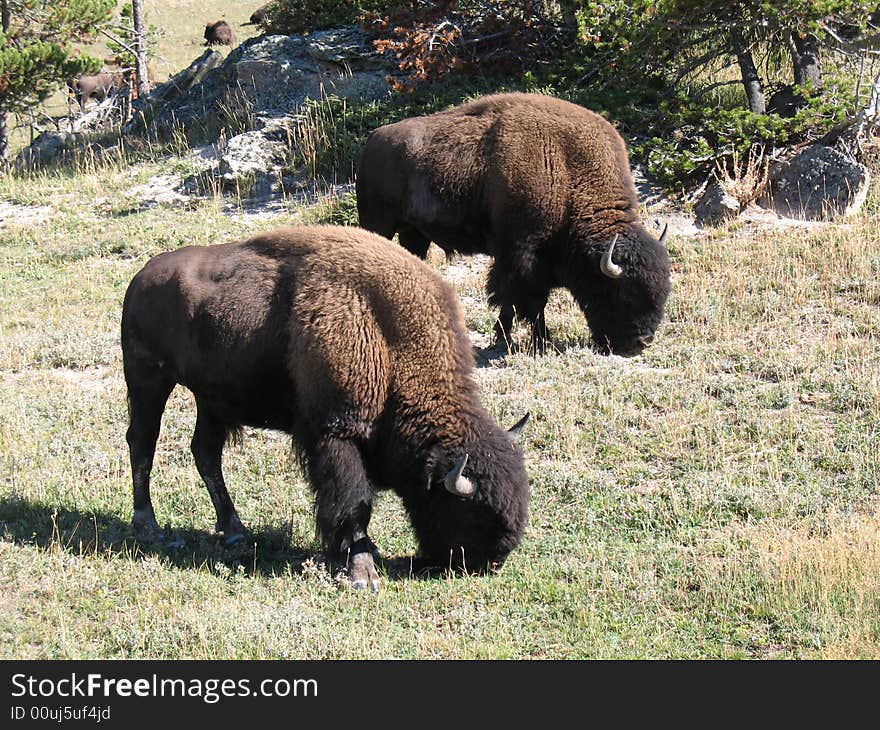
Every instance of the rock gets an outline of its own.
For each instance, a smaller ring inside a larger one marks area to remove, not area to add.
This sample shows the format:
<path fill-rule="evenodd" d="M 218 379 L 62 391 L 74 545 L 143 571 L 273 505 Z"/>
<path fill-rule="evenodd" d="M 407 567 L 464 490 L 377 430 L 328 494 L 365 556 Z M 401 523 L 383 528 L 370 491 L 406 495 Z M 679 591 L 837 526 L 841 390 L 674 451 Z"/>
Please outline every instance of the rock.
<path fill-rule="evenodd" d="M 391 90 L 386 76 L 395 70 L 393 64 L 372 47 L 365 34 L 355 27 L 313 33 L 308 36 L 261 36 L 250 39 L 232 51 L 220 65 L 207 71 L 200 83 L 193 83 L 174 99 L 154 92 L 148 98 L 153 113 L 145 115 L 146 123 L 132 124 L 130 131 L 137 134 L 146 131 L 165 141 L 179 131 L 200 136 L 209 142 L 212 132 L 215 140 L 222 126 L 216 122 L 229 113 L 230 98 L 236 97 L 236 103 L 253 111 L 252 126 L 259 129 L 271 120 L 294 114 L 307 98 L 318 99 L 325 95 L 364 100 L 380 98 Z"/>
<path fill-rule="evenodd" d="M 767 195 L 760 203 L 783 216 L 807 220 L 825 220 L 837 216 L 847 216 L 857 211 L 866 200 L 870 179 L 869 171 L 866 167 L 833 148 L 820 145 L 811 145 L 786 162 L 776 165 L 770 172 Z"/>
<path fill-rule="evenodd" d="M 219 66 L 223 60 L 223 56 L 220 52 L 208 49 L 186 68 L 174 75 L 165 82 L 156 86 L 141 102 L 141 106 L 147 104 L 154 107 L 160 104 L 167 104 L 177 99 L 197 84 L 201 83 L 209 72 Z"/>
<path fill-rule="evenodd" d="M 234 189 L 241 194 L 243 182 L 248 193 L 245 197 L 253 199 L 266 199 L 279 191 L 285 169 L 289 166 L 288 131 L 284 125 L 276 123 L 260 130 L 247 132 L 231 138 L 221 153 L 217 171 L 222 187 Z"/>
<path fill-rule="evenodd" d="M 35 138 L 33 143 L 18 154 L 13 164 L 19 170 L 31 169 L 47 163 L 80 139 L 82 135 L 75 133 L 60 131 L 45 131 Z"/>
<path fill-rule="evenodd" d="M 251 39 L 232 51 L 222 63 L 201 73 L 210 60 L 206 53 L 187 70 L 150 94 L 145 103 L 146 111 L 126 131 L 167 140 L 182 132 L 190 139 L 217 143 L 220 153 L 217 167 L 184 180 L 184 188 L 190 192 L 230 189 L 249 199 L 265 199 L 303 182 L 290 174 L 290 141 L 292 133 L 303 121 L 302 108 L 307 99 L 316 100 L 328 95 L 357 100 L 375 100 L 391 93 L 387 76 L 397 70 L 392 60 L 375 50 L 364 33 L 355 27 L 314 33 L 308 36 L 262 36 Z M 223 141 L 220 133 L 232 129 L 246 130 Z"/>
<path fill-rule="evenodd" d="M 716 180 L 709 184 L 695 207 L 695 224 L 699 227 L 711 227 L 718 226 L 737 217 L 741 210 L 740 202 L 734 197 L 725 191 L 721 184 Z"/>

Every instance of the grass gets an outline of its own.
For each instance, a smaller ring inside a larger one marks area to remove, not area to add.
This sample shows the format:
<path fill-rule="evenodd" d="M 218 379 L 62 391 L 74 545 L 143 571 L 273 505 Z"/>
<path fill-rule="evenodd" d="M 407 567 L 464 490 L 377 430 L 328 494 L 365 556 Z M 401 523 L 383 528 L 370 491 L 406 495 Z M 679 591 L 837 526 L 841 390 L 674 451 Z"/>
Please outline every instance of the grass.
<path fill-rule="evenodd" d="M 226 550 L 212 534 L 213 512 L 187 449 L 195 414 L 191 395 L 179 388 L 168 403 L 154 471 L 154 498 L 160 522 L 185 542 L 180 550 L 148 549 L 132 538 L 124 389 L 118 344 L 119 310 L 126 283 L 151 255 L 191 243 L 217 243 L 267 226 L 309 220 L 354 221 L 353 198 L 344 194 L 306 212 L 292 210 L 265 220 L 227 214 L 223 199 L 208 199 L 187 208 L 134 206 L 126 191 L 170 164 L 145 161 L 130 169 L 113 162 L 0 180 L 0 198 L 19 212 L 41 205 L 45 215 L 20 224 L 8 216 L 0 230 L 0 573 L 0 656 L 7 658 L 159 657 L 166 658 L 708 658 L 879 658 L 880 575 L 877 436 L 880 431 L 878 225 L 874 217 L 809 229 L 748 231 L 734 225 L 698 239 L 673 238 L 674 290 L 656 345 L 635 359 L 605 358 L 589 350 L 586 325 L 567 293 L 555 292 L 547 314 L 557 348 L 540 360 L 519 353 L 483 364 L 477 375 L 488 407 L 504 425 L 533 412 L 523 440 L 534 493 L 525 541 L 498 576 L 421 578 L 408 575 L 415 544 L 397 498 L 382 494 L 370 530 L 385 556 L 383 591 L 377 596 L 350 591 L 319 562 L 308 488 L 282 435 L 252 430 L 226 454 L 227 479 L 241 514 L 256 535 L 256 544 Z M 487 341 L 494 321 L 482 290 L 487 261 L 478 257 L 434 264 L 456 286 L 475 338 Z"/>

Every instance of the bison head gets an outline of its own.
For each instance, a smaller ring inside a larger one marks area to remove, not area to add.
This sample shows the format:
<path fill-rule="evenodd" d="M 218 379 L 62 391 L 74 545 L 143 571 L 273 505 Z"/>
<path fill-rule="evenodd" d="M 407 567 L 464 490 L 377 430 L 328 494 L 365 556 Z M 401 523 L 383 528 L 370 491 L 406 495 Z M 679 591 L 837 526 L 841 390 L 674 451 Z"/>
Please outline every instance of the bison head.
<path fill-rule="evenodd" d="M 637 355 L 651 343 L 663 317 L 665 305 L 670 289 L 670 261 L 665 245 L 666 230 L 658 239 L 639 226 L 614 235 L 606 245 L 597 249 L 591 259 L 592 270 L 572 290 L 586 317 L 595 343 L 603 353 L 627 356 Z"/>
<path fill-rule="evenodd" d="M 456 569 L 479 573 L 500 568 L 510 553 L 520 542 L 527 520 L 530 489 L 522 455 L 514 438 L 525 424 L 527 417 L 507 432 L 495 427 L 462 454 L 441 456 L 430 470 L 423 495 L 416 509 L 410 509 L 410 515 L 419 541 L 422 563 L 426 566 Z"/>

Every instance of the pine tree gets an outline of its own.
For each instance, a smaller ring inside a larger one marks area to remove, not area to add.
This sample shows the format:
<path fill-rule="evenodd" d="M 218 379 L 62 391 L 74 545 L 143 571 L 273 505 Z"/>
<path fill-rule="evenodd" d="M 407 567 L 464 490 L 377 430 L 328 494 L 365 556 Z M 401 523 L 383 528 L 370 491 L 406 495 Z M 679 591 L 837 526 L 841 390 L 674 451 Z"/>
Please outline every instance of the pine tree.
<path fill-rule="evenodd" d="M 637 3 L 652 20 L 646 25 L 653 37 L 652 46 L 661 52 L 655 58 L 674 68 L 676 81 L 727 58 L 734 59 L 738 66 L 750 110 L 757 113 L 765 113 L 764 85 L 755 58 L 756 51 L 764 55 L 781 52 L 790 54 L 794 84 L 821 87 L 820 49 L 834 39 L 829 30 L 836 25 L 865 29 L 876 2 L 860 2 L 852 0 L 693 0 L 662 0 L 656 3 Z"/>
<path fill-rule="evenodd" d="M 101 25 L 111 19 L 117 2 L 110 0 L 0 0 L 2 12 L 2 29 L 0 33 L 0 161 L 5 161 L 8 150 L 7 117 L 9 113 L 25 111 L 46 98 L 63 82 L 85 72 L 97 70 L 101 61 L 74 49 L 73 43 L 88 41 Z"/>

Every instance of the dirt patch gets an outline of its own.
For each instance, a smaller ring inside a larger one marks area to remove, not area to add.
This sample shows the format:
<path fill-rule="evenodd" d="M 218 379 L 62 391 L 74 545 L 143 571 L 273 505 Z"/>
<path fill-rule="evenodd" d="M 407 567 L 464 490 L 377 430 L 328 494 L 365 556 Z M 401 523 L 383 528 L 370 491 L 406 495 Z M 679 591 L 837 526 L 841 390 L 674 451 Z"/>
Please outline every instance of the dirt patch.
<path fill-rule="evenodd" d="M 114 375 L 109 368 L 103 367 L 94 367 L 81 370 L 67 369 L 55 369 L 51 372 L 57 378 L 79 386 L 84 390 L 90 392 L 101 392 L 107 390 L 111 385 L 114 379 Z"/>
<path fill-rule="evenodd" d="M 41 224 L 49 218 L 54 212 L 53 208 L 46 206 L 34 206 L 22 205 L 5 201 L 0 201 L 0 228 L 3 228 L 10 224 L 27 225 Z"/>

